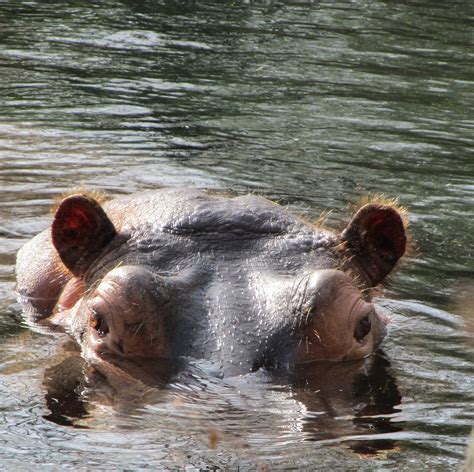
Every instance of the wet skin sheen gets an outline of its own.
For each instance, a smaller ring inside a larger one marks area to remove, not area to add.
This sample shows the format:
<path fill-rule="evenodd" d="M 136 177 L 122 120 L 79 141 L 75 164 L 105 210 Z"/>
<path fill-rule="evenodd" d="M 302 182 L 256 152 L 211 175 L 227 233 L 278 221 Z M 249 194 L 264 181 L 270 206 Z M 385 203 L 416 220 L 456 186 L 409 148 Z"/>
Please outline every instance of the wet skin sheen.
<path fill-rule="evenodd" d="M 339 234 L 307 224 L 268 200 L 254 196 L 228 198 L 187 190 L 159 190 L 113 200 L 102 206 L 87 195 L 73 195 L 63 200 L 56 212 L 50 229 L 37 236 L 20 250 L 17 261 L 17 289 L 29 320 L 39 325 L 66 329 L 80 343 L 84 357 L 94 364 L 127 360 L 138 363 L 145 359 L 203 358 L 214 361 L 224 375 L 244 373 L 262 367 L 285 366 L 323 360 L 337 361 L 362 358 L 371 354 L 384 338 L 385 326 L 370 300 L 370 290 L 382 283 L 405 251 L 406 239 L 403 219 L 395 207 L 380 203 L 367 204 L 357 212 L 344 230 Z"/>

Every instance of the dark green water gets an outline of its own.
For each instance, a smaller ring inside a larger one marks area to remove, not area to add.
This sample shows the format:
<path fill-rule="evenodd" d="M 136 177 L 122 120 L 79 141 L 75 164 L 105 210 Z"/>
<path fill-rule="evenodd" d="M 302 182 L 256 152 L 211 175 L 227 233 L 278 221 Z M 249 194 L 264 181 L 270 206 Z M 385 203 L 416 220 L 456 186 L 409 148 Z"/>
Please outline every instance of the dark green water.
<path fill-rule="evenodd" d="M 130 470 L 180 468 L 351 470 L 455 470 L 459 465 L 474 417 L 474 377 L 473 342 L 462 319 L 474 316 L 474 5 L 471 0 L 448 1 L 246 2 L 134 1 L 1 1 L 0 10 L 0 470 L 123 469 Z M 341 365 L 328 373 L 317 371 L 308 384 L 272 379 L 262 372 L 226 381 L 215 380 L 206 364 L 197 365 L 164 390 L 134 392 L 143 399 L 129 398 L 115 388 L 82 390 L 58 406 L 51 391 L 55 370 L 47 370 L 59 360 L 60 339 L 33 332 L 25 326 L 13 291 L 15 254 L 24 242 L 48 225 L 50 205 L 57 194 L 78 185 L 106 190 L 113 195 L 164 186 L 195 186 L 240 193 L 256 192 L 288 205 L 291 210 L 312 217 L 332 208 L 329 224 L 339 226 L 349 203 L 370 192 L 396 196 L 409 209 L 418 252 L 396 276 L 381 305 L 393 315 L 383 354 L 354 374 Z"/>

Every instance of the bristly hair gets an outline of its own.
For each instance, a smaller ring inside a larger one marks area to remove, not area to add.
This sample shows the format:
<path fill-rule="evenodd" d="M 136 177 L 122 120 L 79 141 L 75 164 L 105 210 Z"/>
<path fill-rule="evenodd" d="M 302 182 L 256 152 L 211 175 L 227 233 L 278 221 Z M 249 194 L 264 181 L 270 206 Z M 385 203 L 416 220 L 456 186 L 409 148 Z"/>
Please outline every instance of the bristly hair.
<path fill-rule="evenodd" d="M 398 197 L 390 198 L 383 194 L 368 194 L 361 197 L 354 203 L 349 206 L 351 210 L 353 215 L 362 207 L 367 204 L 373 204 L 384 205 L 392 207 L 399 213 L 403 223 L 405 231 L 407 231 L 410 224 L 408 212 L 407 208 L 401 205 Z"/>
<path fill-rule="evenodd" d="M 106 192 L 94 189 L 88 189 L 82 186 L 78 186 L 60 194 L 54 198 L 54 202 L 50 210 L 50 212 L 54 214 L 57 210 L 63 200 L 71 195 L 80 194 L 87 196 L 93 199 L 101 205 L 106 202 L 110 199 Z"/>
<path fill-rule="evenodd" d="M 332 210 L 328 209 L 322 211 L 318 218 L 312 223 L 312 226 L 316 228 L 326 228 L 329 217 L 331 216 Z"/>

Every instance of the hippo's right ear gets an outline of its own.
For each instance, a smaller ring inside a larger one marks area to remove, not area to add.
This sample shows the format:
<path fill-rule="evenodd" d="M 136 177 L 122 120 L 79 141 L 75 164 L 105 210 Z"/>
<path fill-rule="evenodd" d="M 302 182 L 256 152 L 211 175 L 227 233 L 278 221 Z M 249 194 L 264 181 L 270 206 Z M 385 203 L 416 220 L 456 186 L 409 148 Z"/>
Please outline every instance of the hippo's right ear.
<path fill-rule="evenodd" d="M 370 286 L 374 287 L 383 281 L 388 274 L 392 271 L 398 261 L 406 251 L 407 238 L 403 214 L 397 207 L 389 204 L 381 204 L 369 203 L 358 210 L 340 237 L 350 265 L 355 266 L 365 273 Z"/>
<path fill-rule="evenodd" d="M 66 197 L 60 204 L 54 216 L 51 232 L 53 244 L 65 266 L 76 276 L 82 276 L 87 270 L 102 250 L 117 234 L 116 229 L 101 206 L 94 199 L 82 194 Z"/>

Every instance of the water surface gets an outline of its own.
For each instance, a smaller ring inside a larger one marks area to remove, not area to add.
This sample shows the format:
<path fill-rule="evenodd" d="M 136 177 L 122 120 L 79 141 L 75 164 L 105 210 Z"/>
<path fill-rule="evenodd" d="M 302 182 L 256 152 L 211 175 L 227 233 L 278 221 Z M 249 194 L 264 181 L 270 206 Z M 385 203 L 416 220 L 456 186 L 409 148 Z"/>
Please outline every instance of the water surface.
<path fill-rule="evenodd" d="M 225 2 L 125 1 L 3 1 L 0 7 L 0 468 L 25 470 L 75 468 L 157 469 L 193 467 L 250 470 L 257 468 L 372 470 L 447 470 L 459 466 L 474 414 L 474 377 L 473 346 L 462 317 L 474 316 L 472 301 L 474 286 L 473 31 L 474 6 L 471 1 Z M 37 333 L 25 326 L 13 291 L 15 253 L 25 241 L 47 226 L 55 196 L 75 186 L 101 189 L 115 195 L 164 186 L 193 186 L 234 193 L 256 192 L 311 218 L 330 208 L 329 225 L 340 226 L 349 204 L 369 192 L 397 196 L 409 210 L 418 251 L 404 266 L 379 304 L 392 313 L 393 322 L 382 352 L 364 365 L 345 365 L 277 378 L 264 371 L 222 381 L 205 362 L 192 364 L 165 388 L 121 389 L 92 378 L 90 386 L 62 377 L 75 369 L 60 347 L 67 339 Z"/>

